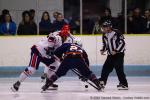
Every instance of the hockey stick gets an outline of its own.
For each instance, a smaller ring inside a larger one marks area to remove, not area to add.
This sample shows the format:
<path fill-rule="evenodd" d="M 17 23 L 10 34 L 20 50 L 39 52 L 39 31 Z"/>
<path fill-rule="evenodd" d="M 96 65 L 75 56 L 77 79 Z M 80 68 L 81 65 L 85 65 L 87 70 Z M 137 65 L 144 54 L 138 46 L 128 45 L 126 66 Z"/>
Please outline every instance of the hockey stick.
<path fill-rule="evenodd" d="M 82 75 L 80 73 L 77 69 L 72 69 L 72 70 L 75 74 L 79 76 L 79 78 L 83 78 L 81 80 L 83 79 L 85 83 L 86 82 L 97 90 L 100 91 L 102 89 L 100 88 L 99 88 L 93 84 L 90 80 L 86 78 Z"/>

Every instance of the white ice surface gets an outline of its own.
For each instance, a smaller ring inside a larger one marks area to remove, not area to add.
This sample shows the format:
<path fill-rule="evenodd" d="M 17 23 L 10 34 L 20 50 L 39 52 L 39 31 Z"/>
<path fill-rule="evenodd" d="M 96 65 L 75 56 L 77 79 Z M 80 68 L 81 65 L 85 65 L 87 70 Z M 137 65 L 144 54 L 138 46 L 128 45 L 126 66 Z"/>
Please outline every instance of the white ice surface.
<path fill-rule="evenodd" d="M 129 86 L 129 90 L 127 90 L 121 91 L 117 90 L 116 86 L 118 83 L 118 81 L 116 77 L 110 77 L 108 81 L 108 83 L 104 91 L 105 92 L 99 92 L 89 85 L 89 88 L 87 89 L 84 88 L 85 84 L 86 83 L 81 82 L 77 77 L 63 77 L 56 82 L 59 86 L 58 90 L 50 90 L 45 93 L 41 93 L 41 86 L 45 83 L 41 83 L 41 82 L 40 78 L 32 78 L 28 79 L 23 83 L 22 83 L 19 91 L 17 92 L 13 92 L 9 89 L 12 85 L 17 79 L 18 78 L 0 78 L 0 100 L 150 100 L 150 77 L 128 77 Z"/>

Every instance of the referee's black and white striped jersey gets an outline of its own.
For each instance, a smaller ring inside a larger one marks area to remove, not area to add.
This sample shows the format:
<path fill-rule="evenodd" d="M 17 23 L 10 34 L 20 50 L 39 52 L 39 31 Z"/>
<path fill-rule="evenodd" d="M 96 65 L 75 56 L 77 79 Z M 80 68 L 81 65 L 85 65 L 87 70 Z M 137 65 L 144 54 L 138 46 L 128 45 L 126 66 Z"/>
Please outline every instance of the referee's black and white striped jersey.
<path fill-rule="evenodd" d="M 102 51 L 107 51 L 109 56 L 110 55 L 112 54 L 112 51 L 115 51 L 119 53 L 122 52 L 126 51 L 125 50 L 125 45 L 124 36 L 118 32 L 114 30 L 112 32 L 103 34 L 102 39 L 103 44 Z"/>

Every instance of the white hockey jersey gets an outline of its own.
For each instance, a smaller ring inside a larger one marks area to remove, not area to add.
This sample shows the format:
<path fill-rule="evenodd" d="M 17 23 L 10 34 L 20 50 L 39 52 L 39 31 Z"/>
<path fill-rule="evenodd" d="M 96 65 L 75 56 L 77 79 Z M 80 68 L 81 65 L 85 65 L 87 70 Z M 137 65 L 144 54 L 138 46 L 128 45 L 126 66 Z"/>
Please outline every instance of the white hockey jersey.
<path fill-rule="evenodd" d="M 58 47 L 62 45 L 61 37 L 59 36 L 55 36 L 55 40 L 53 41 L 48 38 L 42 38 L 39 42 L 35 44 L 36 47 L 40 53 L 42 57 L 50 58 L 48 57 L 50 56 L 46 54 L 46 49 L 47 51 L 49 47 L 52 48 L 54 48 L 54 50 L 58 48 Z"/>

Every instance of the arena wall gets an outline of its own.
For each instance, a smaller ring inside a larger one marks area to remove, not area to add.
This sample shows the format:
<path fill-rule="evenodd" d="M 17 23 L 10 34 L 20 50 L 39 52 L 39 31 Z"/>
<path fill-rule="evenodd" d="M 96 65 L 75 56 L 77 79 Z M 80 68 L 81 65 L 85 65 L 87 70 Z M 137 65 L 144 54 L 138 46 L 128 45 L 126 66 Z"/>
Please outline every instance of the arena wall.
<path fill-rule="evenodd" d="M 0 66 L 24 66 L 28 65 L 30 58 L 30 47 L 35 43 L 39 41 L 43 36 L 20 36 L 12 37 L 10 36 L 6 37 L 2 36 L 1 38 L 0 36 L 0 46 L 1 50 L 0 55 Z M 125 37 L 126 45 L 125 64 L 128 65 L 150 65 L 150 52 L 149 54 L 150 48 L 150 44 L 149 46 L 150 40 L 150 35 L 146 36 L 142 36 L 126 35 Z M 102 65 L 104 62 L 106 58 L 106 56 L 104 56 L 100 55 L 99 50 L 100 50 L 102 45 L 101 36 L 78 36 L 76 37 L 80 37 L 83 43 L 83 46 L 87 52 L 88 53 L 91 65 Z"/>

